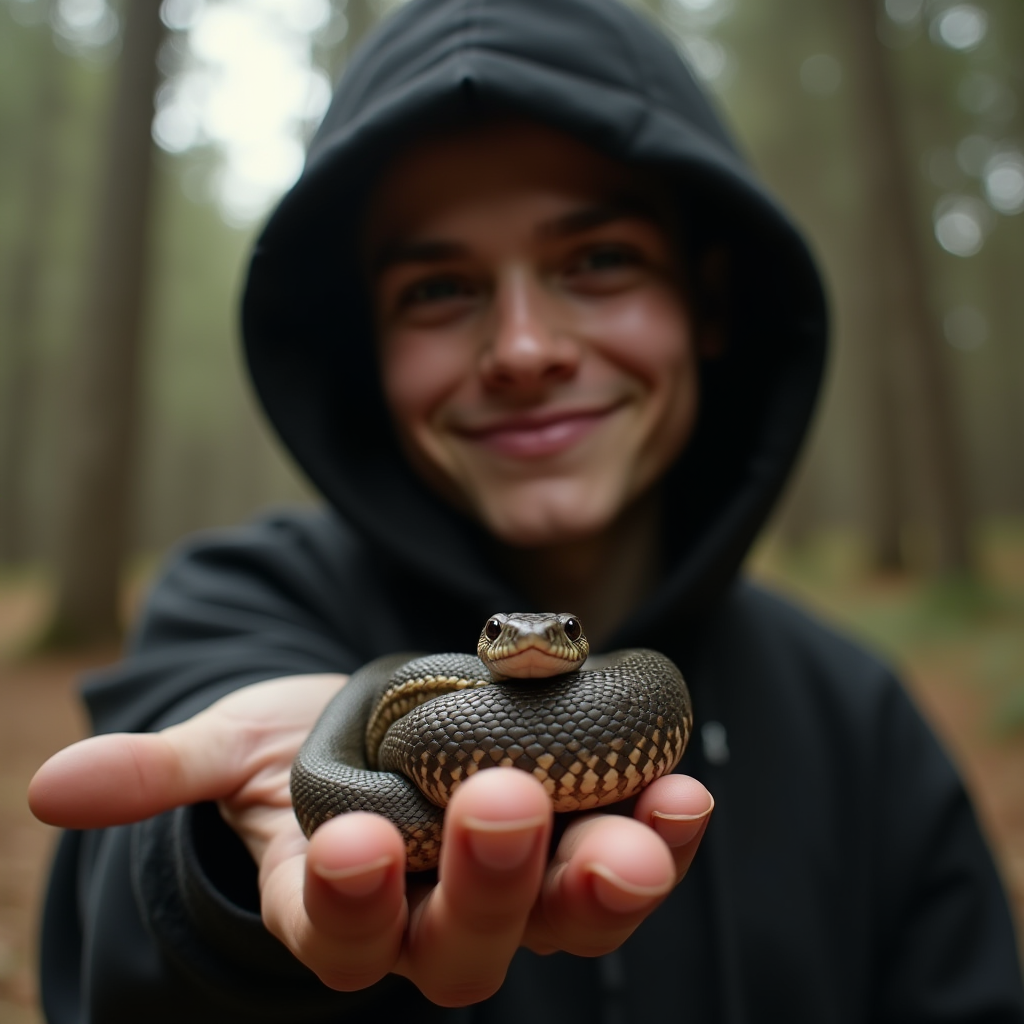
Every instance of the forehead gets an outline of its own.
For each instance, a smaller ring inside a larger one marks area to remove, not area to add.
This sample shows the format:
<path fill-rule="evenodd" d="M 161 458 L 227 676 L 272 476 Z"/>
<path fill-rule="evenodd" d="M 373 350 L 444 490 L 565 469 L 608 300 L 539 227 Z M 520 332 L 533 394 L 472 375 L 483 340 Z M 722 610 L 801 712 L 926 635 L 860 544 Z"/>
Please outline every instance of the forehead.
<path fill-rule="evenodd" d="M 378 182 L 371 197 L 365 235 L 372 249 L 389 240 L 414 234 L 427 223 L 467 210 L 486 211 L 492 203 L 518 197 L 532 197 L 558 205 L 604 203 L 637 210 L 663 205 L 663 188 L 653 172 L 614 160 L 571 136 L 533 122 L 509 120 L 430 137 L 398 156 Z"/>

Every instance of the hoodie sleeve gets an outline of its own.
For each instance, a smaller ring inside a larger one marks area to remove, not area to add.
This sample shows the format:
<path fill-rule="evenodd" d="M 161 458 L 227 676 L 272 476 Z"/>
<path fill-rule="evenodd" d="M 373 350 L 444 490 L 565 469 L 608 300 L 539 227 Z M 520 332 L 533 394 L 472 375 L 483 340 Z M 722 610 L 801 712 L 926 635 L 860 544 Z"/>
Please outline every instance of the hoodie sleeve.
<path fill-rule="evenodd" d="M 136 825 L 64 836 L 55 861 L 45 914 L 42 941 L 42 990 L 45 1011 L 50 1022 L 205 1021 L 334 1021 L 378 1006 L 430 1020 L 425 1000 L 404 980 L 392 977 L 361 993 L 343 994 L 329 990 L 265 930 L 260 919 L 256 867 L 240 839 L 225 825 L 213 803 L 182 808 Z M 261 680 L 293 674 L 352 670 L 364 659 L 345 638 L 355 635 L 336 578 L 344 560 L 344 535 L 321 519 L 284 517 L 193 542 L 175 558 L 153 592 L 122 663 L 86 681 L 85 698 L 96 732 L 153 731 L 187 719 L 229 692 Z"/>

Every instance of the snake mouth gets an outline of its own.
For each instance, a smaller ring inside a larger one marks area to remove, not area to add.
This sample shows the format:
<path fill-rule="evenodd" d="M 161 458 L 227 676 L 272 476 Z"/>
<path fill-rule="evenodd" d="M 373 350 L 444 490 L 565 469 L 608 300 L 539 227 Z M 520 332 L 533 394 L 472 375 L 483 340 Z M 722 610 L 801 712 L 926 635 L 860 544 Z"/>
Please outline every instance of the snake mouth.
<path fill-rule="evenodd" d="M 511 678 L 534 679 L 545 678 L 577 670 L 580 663 L 578 657 L 565 657 L 538 645 L 533 645 L 490 662 L 489 667 L 495 679 Z"/>

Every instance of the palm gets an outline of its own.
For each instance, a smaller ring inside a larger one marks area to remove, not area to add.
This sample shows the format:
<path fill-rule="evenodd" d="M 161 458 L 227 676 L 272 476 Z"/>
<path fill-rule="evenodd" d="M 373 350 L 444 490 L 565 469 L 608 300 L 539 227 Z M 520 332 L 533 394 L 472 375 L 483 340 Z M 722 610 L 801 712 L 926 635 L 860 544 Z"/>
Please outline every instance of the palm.
<path fill-rule="evenodd" d="M 304 856 L 306 843 L 293 813 L 289 785 L 291 763 L 325 705 L 345 681 L 343 676 L 303 676 L 272 681 L 236 691 L 209 710 L 219 716 L 225 730 L 240 738 L 237 756 L 243 781 L 239 788 L 218 800 L 222 815 L 241 837 L 263 871 L 266 857 L 272 853 L 275 860 L 286 854 Z"/>
<path fill-rule="evenodd" d="M 710 794 L 695 780 L 673 775 L 656 781 L 638 799 L 633 818 L 595 814 L 574 823 L 566 832 L 552 863 L 546 863 L 552 815 L 549 800 L 536 778 L 514 769 L 498 768 L 474 775 L 458 790 L 447 810 L 438 884 L 406 894 L 404 844 L 395 826 L 376 815 L 354 813 L 327 822 L 307 841 L 292 812 L 289 785 L 291 762 L 325 705 L 345 681 L 344 675 L 308 675 L 272 680 L 238 690 L 186 722 L 154 734 L 114 734 L 82 741 L 54 756 L 35 776 L 28 794 L 33 811 L 46 822 L 71 828 L 101 828 L 141 820 L 179 805 L 216 800 L 226 821 L 239 833 L 258 866 L 262 912 L 267 928 L 330 986 L 344 990 L 365 988 L 393 970 L 412 979 L 432 1001 L 459 1006 L 486 998 L 500 985 L 512 955 L 524 943 L 540 951 L 561 949 L 592 956 L 617 947 L 687 871 L 711 811 Z"/>

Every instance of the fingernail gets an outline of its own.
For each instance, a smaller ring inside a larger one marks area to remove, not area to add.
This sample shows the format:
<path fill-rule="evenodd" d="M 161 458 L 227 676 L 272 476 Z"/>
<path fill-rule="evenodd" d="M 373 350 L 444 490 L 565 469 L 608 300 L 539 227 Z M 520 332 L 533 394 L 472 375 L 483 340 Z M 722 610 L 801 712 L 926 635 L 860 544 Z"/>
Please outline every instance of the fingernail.
<path fill-rule="evenodd" d="M 593 863 L 586 866 L 592 875 L 595 894 L 604 907 L 616 913 L 628 913 L 640 910 L 667 894 L 671 887 L 671 880 L 666 884 L 658 886 L 642 886 L 626 881 L 605 865 Z"/>
<path fill-rule="evenodd" d="M 470 817 L 464 820 L 471 851 L 476 860 L 486 867 L 498 871 L 509 871 L 522 865 L 528 858 L 536 845 L 538 834 L 545 821 L 544 817 L 507 821 L 491 821 Z"/>
<path fill-rule="evenodd" d="M 382 885 L 392 864 L 392 857 L 383 856 L 377 860 L 344 868 L 332 868 L 319 864 L 314 864 L 313 871 L 343 895 L 354 898 L 366 897 L 378 890 Z"/>
<path fill-rule="evenodd" d="M 703 824 L 710 815 L 714 808 L 713 800 L 708 808 L 699 814 L 694 815 L 670 814 L 654 811 L 651 815 L 651 823 L 653 828 L 671 849 L 688 844 L 697 836 Z"/>

